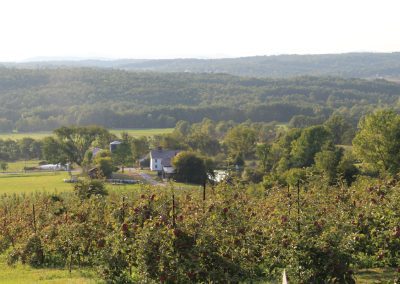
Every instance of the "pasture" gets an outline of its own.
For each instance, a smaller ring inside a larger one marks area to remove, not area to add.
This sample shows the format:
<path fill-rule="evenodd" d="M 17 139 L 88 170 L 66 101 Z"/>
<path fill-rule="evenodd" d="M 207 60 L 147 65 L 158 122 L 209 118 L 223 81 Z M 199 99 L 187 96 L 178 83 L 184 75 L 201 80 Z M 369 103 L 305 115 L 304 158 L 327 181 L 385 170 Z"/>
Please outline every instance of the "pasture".
<path fill-rule="evenodd" d="M 4 174 L 0 175 L 0 195 L 5 194 L 23 194 L 21 193 L 27 194 L 37 192 L 63 192 L 72 190 L 72 185 L 67 183 L 63 183 L 63 179 L 68 178 L 68 173 L 64 172 L 40 172 L 38 173 L 32 173 Z"/>
<path fill-rule="evenodd" d="M 6 262 L 6 255 L 0 255 L 0 283 L 10 284 L 29 283 L 50 283 L 54 284 L 69 283 L 73 284 L 94 283 L 101 283 L 100 280 L 95 278 L 95 271 L 91 271 L 83 269 L 76 270 L 72 270 L 70 274 L 67 269 L 47 268 L 36 269 L 26 265 L 18 264 L 14 266 L 8 266 Z"/>
<path fill-rule="evenodd" d="M 171 133 L 173 130 L 173 128 L 155 128 L 151 129 L 109 129 L 109 131 L 119 137 L 122 132 L 126 132 L 130 135 L 134 137 L 149 136 L 153 136 L 155 135 Z M 5 139 L 19 140 L 25 137 L 29 137 L 35 139 L 42 139 L 45 137 L 54 135 L 51 131 L 45 131 L 43 132 L 38 132 L 4 133 L 0 133 L 0 139 L 7 140 Z"/>
<path fill-rule="evenodd" d="M 13 172 L 11 173 L 19 172 L 23 172 L 25 167 L 38 167 L 39 165 L 39 161 L 37 160 L 26 160 L 28 161 L 23 161 L 9 162 L 8 165 L 6 172 Z"/>
<path fill-rule="evenodd" d="M 0 195 L 7 194 L 31 194 L 37 192 L 58 193 L 72 191 L 73 189 L 73 184 L 69 183 L 64 183 L 63 179 L 69 178 L 68 172 L 35 172 L 33 173 L 2 174 L 0 174 Z M 107 188 L 109 192 L 127 193 L 137 191 L 142 186 L 139 184 L 119 185 L 107 184 Z"/>
<path fill-rule="evenodd" d="M 50 283 L 54 284 L 69 283 L 73 284 L 102 283 L 100 279 L 97 279 L 95 271 L 83 269 L 76 270 L 72 270 L 70 274 L 67 269 L 53 268 L 41 268 L 39 269 L 33 268 L 28 265 L 18 264 L 11 266 L 7 266 L 6 254 L 2 254 L 0 257 L 0 283 L 12 284 L 27 283 Z"/>

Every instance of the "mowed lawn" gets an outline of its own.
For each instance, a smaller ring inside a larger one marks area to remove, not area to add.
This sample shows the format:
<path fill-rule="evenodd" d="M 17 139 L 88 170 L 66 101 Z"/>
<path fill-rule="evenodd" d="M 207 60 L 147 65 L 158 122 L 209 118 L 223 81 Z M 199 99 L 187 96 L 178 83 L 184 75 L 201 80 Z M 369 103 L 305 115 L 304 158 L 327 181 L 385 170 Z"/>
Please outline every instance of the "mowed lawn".
<path fill-rule="evenodd" d="M 72 191 L 73 189 L 73 184 L 62 181 L 69 178 L 68 172 L 40 172 L 38 173 L 32 173 L 4 174 L 0 174 L 0 195 L 5 194 L 28 194 L 37 192 L 58 193 Z M 119 185 L 107 184 L 106 187 L 109 192 L 129 193 L 137 191 L 143 186 L 139 184 L 129 184 Z"/>
<path fill-rule="evenodd" d="M 38 167 L 39 165 L 39 161 L 37 160 L 29 160 L 27 161 L 23 161 L 9 162 L 8 165 L 6 172 L 23 172 L 25 167 Z"/>
<path fill-rule="evenodd" d="M 6 255 L 4 254 L 0 256 L 0 283 L 12 284 L 33 283 L 50 283 L 54 284 L 69 283 L 73 284 L 94 283 L 103 283 L 99 281 L 101 280 L 95 278 L 95 271 L 83 270 L 72 270 L 70 274 L 67 269 L 53 269 L 49 268 L 43 269 L 36 269 L 31 267 L 27 265 L 18 264 L 14 266 L 8 266 L 6 263 Z"/>
<path fill-rule="evenodd" d="M 109 131 L 114 134 L 118 136 L 123 132 L 127 132 L 130 135 L 134 137 L 147 136 L 152 136 L 162 134 L 172 133 L 173 129 L 174 128 L 154 128 L 152 129 L 110 129 Z M 0 139 L 8 139 L 17 140 L 21 139 L 25 137 L 29 137 L 35 139 L 43 139 L 44 137 L 51 136 L 54 134 L 50 131 L 46 132 L 48 131 L 44 132 L 36 132 L 14 133 L 0 133 Z"/>
<path fill-rule="evenodd" d="M 69 183 L 64 183 L 62 180 L 68 178 L 68 173 L 64 172 L 54 172 L 44 173 L 40 173 L 31 173 L 23 174 L 25 173 L 11 174 L 0 174 L 0 194 L 27 193 L 42 192 L 63 192 L 72 190 L 72 185 Z"/>

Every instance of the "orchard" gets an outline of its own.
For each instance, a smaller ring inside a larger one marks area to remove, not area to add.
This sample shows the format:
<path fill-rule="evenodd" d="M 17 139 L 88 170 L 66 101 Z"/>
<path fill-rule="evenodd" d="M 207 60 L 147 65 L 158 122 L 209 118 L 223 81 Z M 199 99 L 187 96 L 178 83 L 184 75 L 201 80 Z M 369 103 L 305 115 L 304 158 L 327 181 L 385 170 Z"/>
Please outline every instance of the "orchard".
<path fill-rule="evenodd" d="M 140 191 L 126 196 L 115 194 L 38 194 L 27 196 L 1 196 L 0 201 L 0 250 L 7 255 L 9 265 L 21 262 L 36 267 L 65 267 L 72 270 L 84 267 L 98 270 L 104 281 L 112 283 L 125 283 L 144 282 L 148 283 L 233 282 L 272 281 L 279 278 L 285 268 L 291 283 L 355 283 L 355 271 L 361 268 L 378 267 L 389 267 L 396 268 L 400 266 L 400 184 L 395 179 L 387 180 L 360 178 L 351 187 L 322 185 L 312 178 L 306 183 L 298 183 L 293 186 L 266 188 L 259 185 L 247 185 L 237 182 L 208 185 L 205 201 L 202 191 L 144 186 Z"/>

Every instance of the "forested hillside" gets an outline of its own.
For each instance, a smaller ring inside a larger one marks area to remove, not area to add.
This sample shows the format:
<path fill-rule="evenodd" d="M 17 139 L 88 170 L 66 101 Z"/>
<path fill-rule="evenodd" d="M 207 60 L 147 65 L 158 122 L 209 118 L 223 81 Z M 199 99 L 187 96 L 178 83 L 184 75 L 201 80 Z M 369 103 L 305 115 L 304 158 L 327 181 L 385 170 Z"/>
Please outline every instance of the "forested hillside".
<path fill-rule="evenodd" d="M 50 130 L 62 125 L 75 124 L 83 125 L 96 124 L 108 127 L 121 128 L 173 127 L 178 120 L 197 122 L 207 117 L 216 121 L 224 120 L 245 121 L 269 121 L 288 122 L 295 116 L 301 115 L 311 117 L 326 117 L 336 111 L 356 122 L 361 115 L 377 107 L 396 107 L 400 93 L 400 85 L 383 80 L 372 80 L 314 77 L 300 77 L 288 79 L 268 79 L 236 77 L 224 74 L 162 73 L 139 73 L 117 70 L 81 68 L 24 69 L 0 68 L 0 132 L 16 129 L 22 131 Z"/>
<path fill-rule="evenodd" d="M 383 78 L 400 79 L 400 53 L 348 53 L 346 54 L 304 55 L 293 55 L 259 56 L 236 58 L 212 59 L 177 59 L 155 60 L 140 60 L 132 59 L 110 60 L 43 61 L 14 64 L 6 64 L 4 65 L 26 68 L 61 67 L 59 66 L 80 67 L 110 68 L 137 71 L 174 72 L 211 73 L 224 73 L 241 76 L 254 77 L 272 77 L 276 78 L 302 76 L 306 75 L 311 76 L 337 76 L 351 78 Z"/>

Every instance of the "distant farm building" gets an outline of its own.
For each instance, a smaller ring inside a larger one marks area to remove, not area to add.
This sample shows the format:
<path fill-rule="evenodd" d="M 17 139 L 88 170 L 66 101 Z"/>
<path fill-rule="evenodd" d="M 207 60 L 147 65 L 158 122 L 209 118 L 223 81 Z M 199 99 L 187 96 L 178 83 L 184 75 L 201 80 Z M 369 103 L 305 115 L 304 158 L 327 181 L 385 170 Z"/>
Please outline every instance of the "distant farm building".
<path fill-rule="evenodd" d="M 150 168 L 152 171 L 156 171 L 165 178 L 167 178 L 171 177 L 174 173 L 175 172 L 173 167 L 171 163 L 171 160 L 181 151 L 177 150 L 164 150 L 160 147 L 150 152 Z"/>
<path fill-rule="evenodd" d="M 118 141 L 114 141 L 110 143 L 110 152 L 112 153 L 117 149 L 118 145 L 122 144 L 122 142 Z"/>

